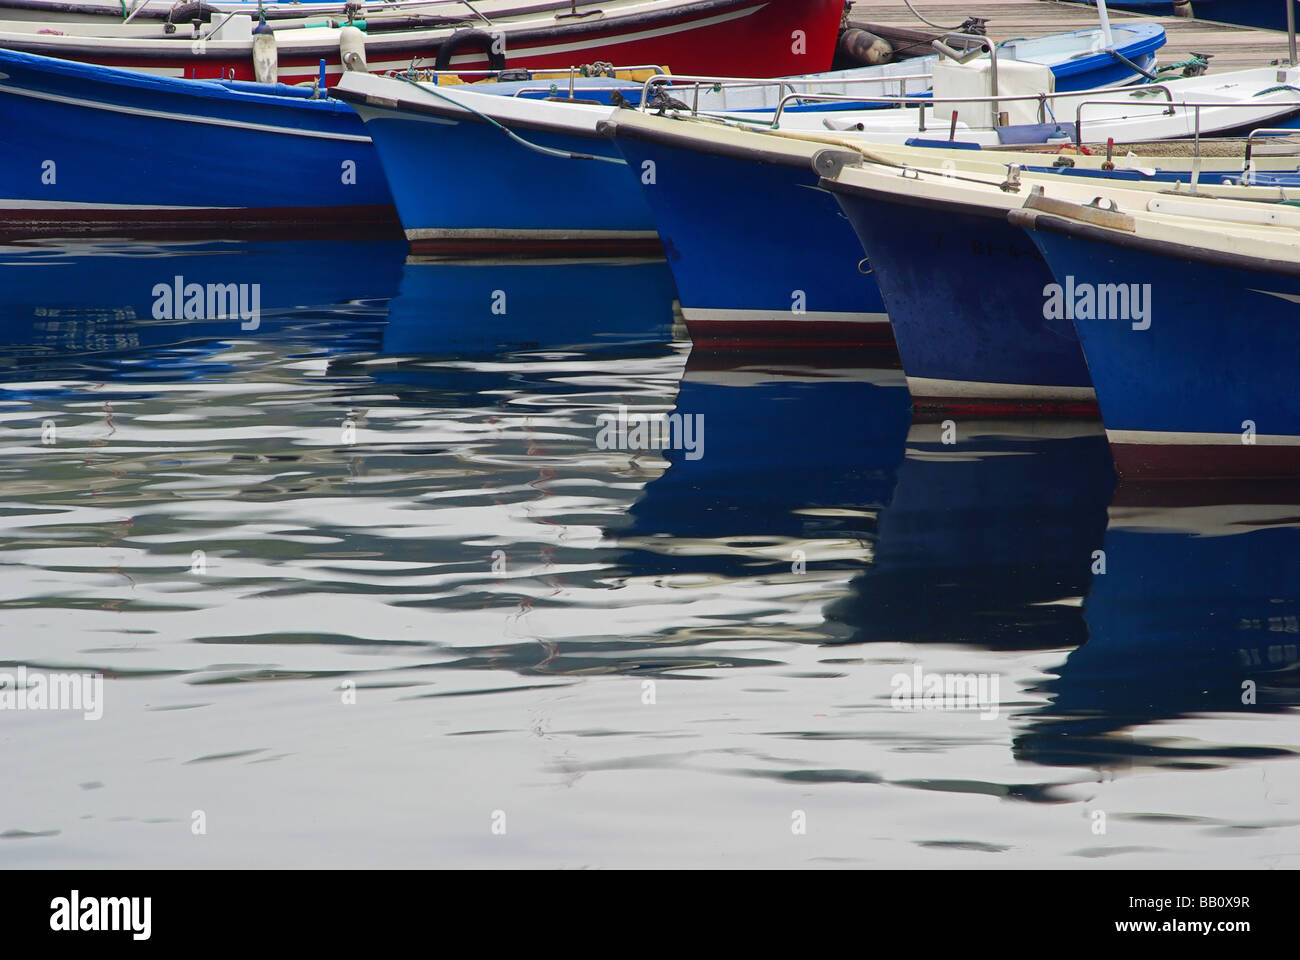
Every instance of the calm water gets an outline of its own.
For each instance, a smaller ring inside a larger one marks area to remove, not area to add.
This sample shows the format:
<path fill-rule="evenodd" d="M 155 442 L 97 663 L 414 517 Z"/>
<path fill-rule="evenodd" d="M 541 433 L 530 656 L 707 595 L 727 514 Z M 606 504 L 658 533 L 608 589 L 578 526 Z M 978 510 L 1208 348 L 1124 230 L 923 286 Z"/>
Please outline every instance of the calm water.
<path fill-rule="evenodd" d="M 886 356 L 702 355 L 674 327 L 671 277 L 658 261 L 513 263 L 409 261 L 402 245 L 219 243 L 162 246 L 101 242 L 0 249 L 0 622 L 3 670 L 104 672 L 102 720 L 67 711 L 0 711 L 0 738 L 10 787 L 0 795 L 0 863 L 9 866 L 1054 866 L 1299 866 L 1300 493 L 1289 490 L 1116 487 L 1098 423 L 913 423 L 901 375 Z M 186 283 L 259 284 L 257 319 L 155 319 L 159 293 L 178 276 Z M 600 416 L 675 413 L 702 417 L 692 450 L 605 449 Z M 903 680 L 972 674 L 986 683 L 980 702 L 895 701 Z"/>

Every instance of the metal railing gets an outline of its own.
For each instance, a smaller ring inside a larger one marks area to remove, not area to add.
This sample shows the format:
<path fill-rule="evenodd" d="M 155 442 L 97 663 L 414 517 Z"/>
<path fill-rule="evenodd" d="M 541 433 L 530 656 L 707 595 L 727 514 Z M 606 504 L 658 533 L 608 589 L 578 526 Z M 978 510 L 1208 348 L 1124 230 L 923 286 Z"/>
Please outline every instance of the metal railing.
<path fill-rule="evenodd" d="M 1300 136 L 1300 129 L 1293 128 L 1264 127 L 1253 129 L 1249 134 L 1246 141 L 1243 169 L 1248 168 L 1251 162 L 1253 146 L 1257 138 L 1262 140 L 1266 137 L 1291 136 Z"/>
<path fill-rule="evenodd" d="M 815 86 L 829 84 L 875 84 L 900 83 L 899 96 L 904 97 L 902 84 L 911 80 L 933 80 L 933 75 L 928 73 L 862 77 L 745 78 L 694 75 L 676 75 L 670 79 L 686 84 L 696 84 L 693 113 L 699 113 L 699 84 L 710 84 L 713 88 L 712 92 L 720 92 L 725 88 L 774 87 L 790 89 L 790 96 L 797 96 L 795 86 Z M 998 118 L 998 80 L 997 45 L 984 35 L 948 32 L 931 44 L 939 54 L 964 64 L 987 52 L 991 60 L 990 71 L 994 95 L 991 99 L 995 126 Z M 893 102 L 894 98 L 881 94 L 845 98 L 852 102 Z M 641 102 L 643 110 L 650 97 L 652 83 L 658 78 L 649 78 L 643 86 Z M 964 50 L 956 50 L 944 41 L 959 40 L 969 45 Z M 783 108 L 779 103 L 778 114 Z M 963 98 L 970 101 L 978 98 Z"/>
<path fill-rule="evenodd" d="M 1286 4 L 1287 20 L 1288 46 L 1289 61 L 1291 65 L 1297 65 L 1297 50 L 1296 31 L 1295 10 L 1293 0 L 1285 0 Z"/>
<path fill-rule="evenodd" d="M 873 102 L 893 103 L 901 107 L 914 106 L 921 107 L 948 104 L 991 102 L 1005 103 L 1035 101 L 1039 103 L 1039 123 L 1047 123 L 1047 103 L 1051 100 L 1080 97 L 1079 91 L 1019 95 L 979 96 L 967 96 L 944 98 L 922 97 L 899 97 L 877 96 L 871 98 Z M 779 104 L 772 121 L 774 127 L 778 124 L 785 103 L 797 97 L 828 101 L 839 100 L 857 102 L 862 98 L 844 95 L 826 94 L 798 94 L 787 97 Z M 1173 94 L 1165 84 L 1146 84 L 1132 88 L 1134 93 L 1159 92 L 1164 94 L 1168 105 L 1173 106 Z M 1118 92 L 1130 88 L 1116 87 L 1101 90 L 1112 89 Z M 1119 102 L 1128 104 L 1134 102 L 1129 99 Z M 923 122 L 919 129 L 925 130 Z"/>
<path fill-rule="evenodd" d="M 1048 122 L 1047 105 L 1052 100 L 1081 97 L 1080 91 L 1064 91 L 1018 95 L 1001 94 L 936 98 L 929 94 L 896 95 L 868 93 L 860 94 L 838 94 L 795 91 L 796 86 L 806 87 L 828 84 L 882 83 L 932 78 L 929 74 L 855 78 L 741 78 L 700 75 L 668 75 L 649 77 L 643 84 L 641 106 L 642 111 L 653 109 L 651 93 L 655 85 L 671 87 L 678 83 L 696 87 L 696 103 L 691 112 L 698 113 L 698 90 L 702 84 L 717 93 L 726 88 L 767 87 L 790 88 L 789 92 L 777 104 L 770 123 L 773 128 L 778 127 L 782 116 L 791 103 L 810 101 L 817 102 L 872 103 L 902 108 L 915 106 L 921 108 L 919 131 L 925 131 L 924 108 L 947 104 L 972 103 L 989 103 L 995 105 L 1018 102 L 1038 101 L 1039 122 Z M 1134 97 L 1155 93 L 1163 94 L 1166 102 L 1172 106 L 1175 95 L 1165 83 L 1122 85 L 1097 89 L 1101 93 L 1130 93 L 1130 98 L 1123 103 L 1132 103 Z"/>
<path fill-rule="evenodd" d="M 655 75 L 667 75 L 664 66 L 654 64 L 611 67 L 612 73 L 625 72 L 637 72 L 647 70 L 655 71 Z M 576 89 L 576 78 L 587 78 L 587 74 L 582 74 L 582 66 L 570 66 L 567 71 L 568 75 L 567 80 L 569 99 L 573 99 Z M 511 95 L 516 98 L 531 92 L 555 93 L 557 86 L 556 81 L 546 86 L 523 87 Z M 620 86 L 589 85 L 581 89 L 596 92 L 617 91 L 625 88 Z M 538 73 L 559 72 L 554 70 L 539 69 Z M 617 76 L 611 76 L 605 72 L 606 79 L 617 80 Z M 603 74 L 597 74 L 593 79 L 599 79 Z"/>
<path fill-rule="evenodd" d="M 407 8 L 428 8 L 454 6 L 467 8 L 473 16 L 489 25 L 495 25 L 495 21 L 475 7 L 471 0 L 354 0 L 350 3 L 345 0 L 304 0 L 305 4 L 324 9 L 315 13 L 302 13 L 300 17 L 284 19 L 306 19 L 314 16 L 343 15 L 351 8 L 359 8 L 358 12 L 365 16 Z M 132 8 L 122 23 L 129 23 L 150 4 L 160 0 L 142 0 Z M 254 17 L 259 12 L 257 7 L 247 10 L 226 10 L 221 13 L 243 13 Z M 510 19 L 515 19 L 523 15 L 513 15 Z M 272 28 L 275 21 L 271 20 Z"/>
<path fill-rule="evenodd" d="M 1200 112 L 1202 108 L 1258 109 L 1265 108 L 1285 108 L 1300 112 L 1300 101 L 1261 101 L 1203 102 L 1173 101 L 1171 96 L 1168 109 L 1161 112 L 1173 117 L 1179 109 L 1192 110 L 1194 114 L 1193 137 L 1199 142 L 1201 123 Z M 1076 143 L 1082 144 L 1082 119 L 1083 109 L 1088 106 L 1105 105 L 1123 106 L 1132 104 L 1127 100 L 1088 99 L 1079 103 L 1076 112 Z"/>
<path fill-rule="evenodd" d="M 658 85 L 671 88 L 679 84 L 683 87 L 692 86 L 694 93 L 693 115 L 698 113 L 700 91 L 719 93 L 725 89 L 776 88 L 790 88 L 789 97 L 815 99 L 815 94 L 799 94 L 793 88 L 828 85 L 878 84 L 932 79 L 932 74 L 907 74 L 885 77 L 867 77 L 751 78 L 744 78 L 698 75 L 665 74 L 648 78 L 642 85 L 641 110 L 648 110 L 653 86 Z M 893 101 L 894 97 L 882 94 L 878 95 L 869 92 L 861 95 L 832 95 L 853 103 Z"/>
<path fill-rule="evenodd" d="M 454 68 L 440 71 L 435 69 L 419 68 L 390 69 L 381 75 L 389 77 L 400 76 L 420 82 L 432 82 L 436 84 L 440 78 L 470 76 L 488 78 L 498 77 L 502 73 L 507 71 L 488 69 L 466 69 Z M 546 82 L 533 77 L 532 73 L 568 73 L 567 79 L 562 82 L 567 82 L 571 96 L 574 91 L 576 78 L 582 76 L 581 71 L 585 65 L 572 65 L 567 68 L 535 68 L 528 71 L 530 75 L 523 82 Z M 620 71 L 629 72 L 649 70 L 656 71 L 656 75 L 666 75 L 666 68 L 657 64 L 645 64 L 611 67 L 616 73 Z M 517 97 L 523 92 L 548 92 L 552 89 L 549 83 L 546 87 L 528 87 L 511 95 Z M 607 87 L 588 87 L 594 90 L 614 90 L 623 88 L 611 86 Z M 508 68 L 517 70 L 526 68 Z"/>

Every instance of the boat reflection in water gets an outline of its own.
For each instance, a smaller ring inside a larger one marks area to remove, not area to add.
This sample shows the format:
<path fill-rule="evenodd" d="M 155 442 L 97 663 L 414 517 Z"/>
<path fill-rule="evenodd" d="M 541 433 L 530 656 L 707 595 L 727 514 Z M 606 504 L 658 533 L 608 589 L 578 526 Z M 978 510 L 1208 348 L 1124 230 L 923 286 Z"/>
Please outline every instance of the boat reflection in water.
<path fill-rule="evenodd" d="M 214 356 L 232 341 L 290 342 L 316 353 L 373 349 L 387 313 L 387 301 L 396 294 L 405 247 L 402 243 L 260 242 L 201 242 L 155 244 L 97 239 L 93 241 L 51 241 L 0 246 L 0 346 L 0 376 L 3 380 L 160 381 L 215 376 L 231 368 Z"/>
<path fill-rule="evenodd" d="M 703 429 L 702 455 L 695 459 L 684 450 L 667 449 L 668 470 L 650 484 L 624 520 L 609 529 L 630 552 L 622 561 L 629 575 L 681 575 L 692 585 L 747 580 L 773 588 L 772 596 L 807 597 L 815 581 L 836 580 L 835 594 L 871 557 L 878 513 L 890 500 L 910 418 L 910 399 L 893 350 L 844 350 L 828 355 L 813 351 L 766 355 L 752 351 L 710 353 L 693 349 L 681 380 L 675 412 L 697 418 Z"/>
<path fill-rule="evenodd" d="M 673 341 L 674 287 L 663 259 L 457 259 L 409 256 L 403 264 L 400 287 L 374 353 L 332 358 L 327 376 L 349 385 L 348 408 L 357 410 L 359 444 L 348 449 L 350 474 L 367 477 L 368 490 L 401 490 L 402 512 L 422 527 L 420 536 L 374 537 L 371 549 L 388 560 L 426 566 L 433 555 L 449 582 L 408 601 L 409 610 L 436 612 L 444 625 L 464 616 L 440 669 L 503 669 L 525 674 L 578 672 L 592 667 L 592 652 L 611 625 L 604 561 L 617 553 L 603 535 L 603 524 L 625 514 L 644 486 L 666 468 L 661 452 L 648 452 L 630 466 L 628 454 L 599 447 L 600 414 L 613 410 L 653 413 L 672 410 L 688 345 Z M 351 531 L 353 542 L 372 536 L 368 531 Z M 645 647 L 628 643 L 633 658 Z"/>
<path fill-rule="evenodd" d="M 1155 765 L 1198 768 L 1265 756 L 1292 755 L 1292 746 L 1246 746 L 1161 736 L 1158 723 L 1196 714 L 1260 715 L 1288 710 L 1300 703 L 1300 486 L 1259 483 L 1235 486 L 1170 483 L 1146 486 L 1122 484 L 1117 488 L 1104 541 L 1105 574 L 1096 576 L 1084 607 L 1090 638 L 1070 654 L 1042 690 L 1051 703 L 1030 715 L 1030 727 L 1015 740 L 1016 756 L 1036 763 L 1077 766 Z"/>
<path fill-rule="evenodd" d="M 674 285 L 666 263 L 662 258 L 590 259 L 586 260 L 516 259 L 455 260 L 411 256 L 403 267 L 400 294 L 394 301 L 382 345 L 382 353 L 456 357 L 486 357 L 509 351 L 542 350 L 580 350 L 585 354 L 604 346 L 622 349 L 635 343 L 662 344 L 672 337 Z"/>
<path fill-rule="evenodd" d="M 910 417 L 910 402 L 894 351 L 844 350 L 827 355 L 815 351 L 769 356 L 756 352 L 707 352 L 696 349 L 691 352 L 679 389 L 675 413 L 697 417 L 703 428 L 702 454 L 695 459 L 683 450 L 667 449 L 668 471 L 648 486 L 624 524 L 611 528 L 625 545 L 639 545 L 631 562 L 643 573 L 689 573 L 721 578 L 812 574 L 821 565 L 854 569 L 870 557 L 878 512 L 890 499 Z"/>
<path fill-rule="evenodd" d="M 630 374 L 647 364 L 646 376 L 655 382 L 644 391 L 647 403 L 670 406 L 682 363 L 683 345 L 673 345 L 674 287 L 665 260 L 652 258 L 558 259 L 456 259 L 409 256 L 401 268 L 400 291 L 389 306 L 388 317 L 374 357 L 341 357 L 330 363 L 331 376 L 362 378 L 392 391 L 401 404 L 470 409 L 502 404 L 502 412 L 528 413 L 534 426 L 544 426 L 536 407 L 552 397 L 557 428 L 573 430 L 576 425 L 560 416 L 565 399 L 603 409 L 604 394 L 618 391 L 599 377 L 600 365 L 627 359 Z M 592 436 L 583 440 L 584 450 L 594 447 L 595 412 L 585 419 Z M 586 383 L 579 383 L 584 369 L 591 374 Z"/>
<path fill-rule="evenodd" d="M 693 350 L 668 382 L 665 366 L 629 356 L 602 366 L 580 358 L 588 376 L 575 375 L 573 360 L 556 364 L 565 377 L 548 385 L 535 381 L 548 367 L 532 369 L 516 354 L 515 375 L 530 379 L 525 405 L 540 439 L 525 452 L 491 451 L 498 477 L 517 466 L 517 487 L 537 493 L 524 507 L 534 532 L 511 546 L 512 579 L 484 588 L 487 603 L 515 598 L 524 614 L 511 628 L 515 639 L 467 649 L 446 667 L 508 669 L 524 674 L 665 673 L 766 662 L 730 645 L 751 640 L 820 643 L 829 639 L 821 611 L 870 560 L 876 515 L 890 496 L 909 420 L 909 397 L 892 353 L 884 357 L 842 351 L 834 357 L 767 358 L 754 354 L 713 355 Z M 596 423 L 624 406 L 632 416 L 688 417 L 700 425 L 697 448 L 601 447 Z M 639 391 L 628 391 L 628 375 L 642 367 L 648 372 Z"/>
<path fill-rule="evenodd" d="M 851 628 L 851 642 L 948 642 L 994 649 L 1046 649 L 1083 643 L 1086 633 L 1077 600 L 1088 591 L 1093 552 L 1100 548 L 1114 476 L 1102 426 L 1096 421 L 1013 420 L 990 422 L 917 420 L 907 437 L 907 448 L 891 503 L 882 515 L 874 563 L 854 582 L 851 595 L 832 605 L 827 615 Z"/>

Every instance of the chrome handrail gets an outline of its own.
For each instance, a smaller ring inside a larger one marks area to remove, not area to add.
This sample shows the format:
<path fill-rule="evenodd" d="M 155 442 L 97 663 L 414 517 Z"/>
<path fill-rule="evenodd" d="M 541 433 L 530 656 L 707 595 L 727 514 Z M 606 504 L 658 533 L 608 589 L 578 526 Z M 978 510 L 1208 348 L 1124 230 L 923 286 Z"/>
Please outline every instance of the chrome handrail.
<path fill-rule="evenodd" d="M 468 69 L 452 68 L 440 71 L 435 69 L 415 68 L 414 72 L 416 81 L 425 82 L 422 77 L 433 77 L 435 80 L 440 77 L 478 76 L 489 77 L 497 76 L 504 71 L 489 69 Z M 636 65 L 613 66 L 614 72 L 623 71 L 629 72 L 647 70 L 657 71 L 656 76 L 666 75 L 666 68 L 658 64 L 634 64 Z M 569 77 L 566 83 L 571 83 L 580 66 L 571 66 L 567 68 L 530 68 L 528 73 L 568 73 Z M 382 75 L 391 77 L 396 75 L 411 76 L 412 70 L 409 68 L 386 70 Z M 506 68 L 510 69 L 527 69 L 525 68 Z M 529 80 L 536 79 L 530 75 Z"/>
<path fill-rule="evenodd" d="M 870 97 L 873 102 L 894 103 L 900 106 L 929 105 L 952 103 L 1007 102 L 1038 101 L 1040 121 L 1046 122 L 1046 101 L 1064 98 L 1077 98 L 1082 95 L 1079 90 L 1059 92 L 1016 95 L 986 96 L 967 96 L 940 98 L 912 96 L 892 97 L 883 95 Z M 828 101 L 837 100 L 859 102 L 864 98 L 835 94 L 799 94 L 803 99 Z M 1172 93 L 1165 84 L 1145 84 L 1131 88 L 1134 93 L 1158 90 L 1164 93 L 1169 103 L 1174 102 Z M 793 95 L 784 99 L 777 109 L 772 121 L 774 127 L 778 123 L 786 101 L 797 98 Z M 1129 87 L 1099 88 L 1099 90 L 1123 91 Z M 1126 104 L 1132 102 L 1131 98 L 1118 102 Z"/>
<path fill-rule="evenodd" d="M 651 88 L 657 84 L 673 87 L 678 81 L 683 86 L 695 87 L 696 101 L 692 112 L 698 112 L 698 95 L 700 86 L 712 86 L 717 93 L 726 88 L 779 87 L 809 86 L 835 84 L 883 83 L 887 82 L 932 79 L 932 74 L 901 74 L 896 76 L 847 78 L 832 77 L 782 78 L 753 78 L 674 74 L 649 77 L 643 84 L 641 102 L 644 111 L 650 98 Z M 883 95 L 840 95 L 850 102 L 878 101 L 887 96 Z"/>
<path fill-rule="evenodd" d="M 1289 63 L 1293 66 L 1297 65 L 1297 50 L 1296 27 L 1295 10 L 1292 0 L 1286 0 L 1287 25 L 1288 41 L 1288 49 Z"/>
<path fill-rule="evenodd" d="M 1300 111 L 1300 101 L 1206 102 L 1174 101 L 1171 97 L 1168 103 L 1168 109 L 1163 112 L 1170 116 L 1175 115 L 1178 108 L 1194 110 L 1195 121 L 1194 136 L 1200 138 L 1200 109 L 1205 108 L 1247 108 L 1276 107 L 1293 108 Z M 1092 105 L 1130 105 L 1132 101 L 1120 100 L 1087 99 L 1079 103 L 1076 112 L 1076 143 L 1082 143 L 1082 113 L 1084 107 Z"/>
<path fill-rule="evenodd" d="M 1257 137 L 1285 135 L 1292 136 L 1300 136 L 1300 129 L 1272 127 L 1253 128 L 1246 139 L 1245 151 L 1243 161 L 1243 175 L 1249 170 L 1252 160 L 1252 154 L 1254 143 Z"/>
<path fill-rule="evenodd" d="M 660 65 L 651 64 L 622 66 L 615 67 L 611 64 L 609 68 L 616 74 L 620 71 L 629 72 L 643 70 L 654 70 L 658 76 L 665 74 L 665 68 Z M 571 65 L 568 69 L 568 87 L 569 99 L 574 99 L 575 84 L 580 66 Z M 514 93 L 513 97 L 518 98 L 521 94 L 533 91 L 550 93 L 555 84 L 547 87 L 524 87 Z M 609 90 L 614 91 L 624 88 L 611 86 L 590 86 L 583 89 L 598 91 Z M 549 72 L 544 68 L 535 71 L 541 73 Z M 616 76 L 606 79 L 616 80 Z"/>
<path fill-rule="evenodd" d="M 552 84 L 547 86 L 533 86 L 523 87 L 511 94 L 511 98 L 518 98 L 529 93 L 544 93 L 553 94 L 557 91 L 561 81 L 556 81 Z M 575 93 L 588 91 L 595 92 L 618 92 L 629 88 L 620 86 L 608 85 L 588 85 L 580 88 L 570 87 L 568 93 L 570 99 L 574 98 Z"/>

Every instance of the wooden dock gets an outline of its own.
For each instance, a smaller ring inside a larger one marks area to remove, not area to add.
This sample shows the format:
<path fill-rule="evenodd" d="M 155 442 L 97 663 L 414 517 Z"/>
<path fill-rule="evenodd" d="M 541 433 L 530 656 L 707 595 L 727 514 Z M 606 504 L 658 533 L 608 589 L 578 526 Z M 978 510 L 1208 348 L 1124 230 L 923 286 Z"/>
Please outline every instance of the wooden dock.
<path fill-rule="evenodd" d="M 1267 65 L 1288 56 L 1287 34 L 1281 32 L 1174 16 L 1152 17 L 1109 8 L 1112 24 L 1139 19 L 1163 24 L 1169 41 L 1158 53 L 1160 64 L 1170 64 L 1186 58 L 1191 52 L 1215 54 L 1209 65 L 1213 73 Z M 1094 6 L 1050 0 L 911 0 L 913 6 L 926 19 L 950 28 L 970 17 L 986 18 L 988 35 L 995 40 L 1037 36 L 1098 26 L 1098 18 Z M 901 55 L 909 55 L 904 48 L 911 46 L 913 54 L 928 53 L 928 40 L 941 32 L 919 21 L 901 0 L 855 0 L 850 16 L 852 23 L 890 40 Z"/>

